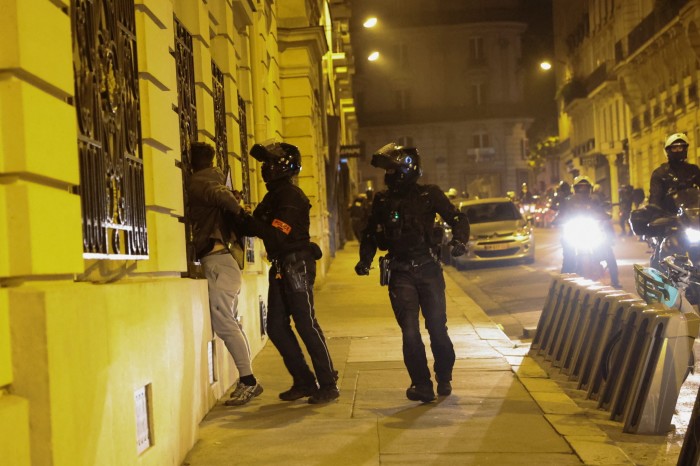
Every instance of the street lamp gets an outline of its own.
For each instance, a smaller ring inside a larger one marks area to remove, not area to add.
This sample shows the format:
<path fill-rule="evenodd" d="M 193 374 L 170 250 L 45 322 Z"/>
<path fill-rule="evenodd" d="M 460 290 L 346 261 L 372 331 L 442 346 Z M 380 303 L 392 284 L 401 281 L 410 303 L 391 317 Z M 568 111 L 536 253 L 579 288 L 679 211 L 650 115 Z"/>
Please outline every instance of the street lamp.
<path fill-rule="evenodd" d="M 373 62 L 377 60 L 379 60 L 378 59 L 380 55 L 378 51 L 374 51 L 368 56 L 367 60 Z"/>
<path fill-rule="evenodd" d="M 552 64 L 550 61 L 544 60 L 546 61 L 542 61 L 539 66 L 542 70 L 547 71 L 551 70 L 552 66 Z"/>
<path fill-rule="evenodd" d="M 370 28 L 375 27 L 378 21 L 376 17 L 369 17 L 363 24 L 363 26 L 366 28 Z"/>

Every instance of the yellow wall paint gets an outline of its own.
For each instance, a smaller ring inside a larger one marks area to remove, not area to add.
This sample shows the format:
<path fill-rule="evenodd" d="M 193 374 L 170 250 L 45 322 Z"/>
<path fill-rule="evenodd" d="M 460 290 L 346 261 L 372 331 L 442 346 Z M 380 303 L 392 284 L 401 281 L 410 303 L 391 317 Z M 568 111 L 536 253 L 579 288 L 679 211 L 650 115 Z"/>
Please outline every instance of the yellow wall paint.
<path fill-rule="evenodd" d="M 206 294 L 206 281 L 170 279 L 166 280 L 144 280 L 106 285 L 94 285 L 83 283 L 41 283 L 10 290 L 12 333 L 16 371 L 14 389 L 15 394 L 32 400 L 31 420 L 33 426 L 47 426 L 43 429 L 32 429 L 32 455 L 37 464 L 71 465 L 113 465 L 136 464 L 136 426 L 134 410 L 134 390 L 151 383 L 153 395 L 153 420 L 155 445 L 142 456 L 143 464 L 176 464 L 174 451 L 183 456 L 194 441 L 194 429 L 211 405 L 211 389 L 219 396 L 232 381 L 234 373 L 222 374 L 221 387 L 209 387 L 206 344 L 211 337 Z"/>
<path fill-rule="evenodd" d="M 11 276 L 79 273 L 83 272 L 81 215 L 80 210 L 80 198 L 63 190 L 50 187 L 22 182 L 18 182 L 4 186 L 6 217 L 8 224 L 7 240 L 0 243 L 0 250 L 9 260 L 7 274 Z"/>
<path fill-rule="evenodd" d="M 257 12 L 247 10 L 248 2 L 234 3 L 235 11 L 251 14 L 249 18 L 235 17 L 230 1 L 136 0 L 136 15 L 142 133 L 150 258 L 142 261 L 83 261 L 80 197 L 68 192 L 68 185 L 78 185 L 78 159 L 75 109 L 63 100 L 73 92 L 70 17 L 56 5 L 70 3 L 62 0 L 0 0 L 0 21 L 7 38 L 0 45 L 0 63 L 14 63 L 0 83 L 0 239 L 0 277 L 28 276 L 32 281 L 8 280 L 0 290 L 0 364 L 12 364 L 13 372 L 0 369 L 0 438 L 11 440 L 19 466 L 28 463 L 30 444 L 34 464 L 71 465 L 178 465 L 195 442 L 199 422 L 238 377 L 234 363 L 221 341 L 216 339 L 219 382 L 208 384 L 207 342 L 212 339 L 205 281 L 178 278 L 186 268 L 184 227 L 177 217 L 183 213 L 181 171 L 174 165 L 180 158 L 180 142 L 174 57 L 169 53 L 173 48 L 173 11 L 193 35 L 199 135 L 203 140 L 214 135 L 211 58 L 227 73 L 225 80 L 229 151 L 239 149 L 237 91 L 247 100 L 249 145 L 262 139 L 288 137 L 286 129 L 292 130 L 292 144 L 304 141 L 305 171 L 314 166 L 312 200 L 324 184 L 316 178 L 316 126 L 322 127 L 308 76 L 303 78 L 287 105 L 290 113 L 308 119 L 301 124 L 283 118 L 275 3 L 263 2 Z M 238 309 L 254 355 L 267 341 L 260 333 L 259 301 L 267 301 L 269 264 L 262 261 L 262 242 L 255 240 L 256 263 L 246 265 Z M 134 391 L 147 384 L 151 385 L 155 445 L 138 457 L 136 453 Z M 67 274 L 82 276 L 86 266 L 131 272 L 115 283 L 98 285 L 71 281 Z M 259 177 L 252 172 L 253 202 L 266 193 Z M 312 72 L 317 64 L 303 61 L 296 75 Z M 11 355 L 1 346 L 9 330 L 12 344 Z M 233 25 L 254 24 L 249 30 L 236 31 Z M 319 282 L 325 270 L 319 263 Z M 1 305 L 3 293 L 10 304 Z M 210 44 L 210 30 L 217 34 Z M 45 275 L 53 281 L 38 282 Z"/>
<path fill-rule="evenodd" d="M 47 0 L 4 0 L 0 5 L 3 12 L 0 16 L 0 28 L 3 32 L 3 37 L 0 43 L 0 69 L 21 69 L 40 80 L 39 86 L 49 91 L 66 96 L 73 94 L 74 84 L 72 61 L 72 50 L 70 17 L 61 11 L 59 7 Z"/>
<path fill-rule="evenodd" d="M 29 405 L 26 399 L 15 396 L 0 393 L 0 459 L 3 465 L 14 466 L 29 466 L 31 463 L 30 459 L 29 436 Z"/>
<path fill-rule="evenodd" d="M 183 215 L 183 200 L 182 171 L 176 165 L 176 160 L 172 151 L 165 153 L 147 145 L 143 145 L 143 152 L 146 204 L 149 207 L 156 207 L 169 210 L 174 215 Z"/>
<path fill-rule="evenodd" d="M 0 80 L 0 130 L 2 134 L 0 148 L 0 173 L 25 173 L 34 174 L 75 185 L 79 183 L 76 112 L 74 107 L 16 78 L 10 78 L 5 80 Z"/>
<path fill-rule="evenodd" d="M 172 108 L 177 105 L 177 90 L 162 90 L 153 83 L 144 79 L 139 80 L 139 91 L 141 102 L 141 120 L 142 136 L 144 144 L 150 144 L 170 150 L 180 151 L 180 146 L 178 114 Z"/>
<path fill-rule="evenodd" d="M 2 396 L 2 387 L 9 385 L 12 381 L 11 350 L 10 334 L 9 313 L 8 290 L 0 288 L 0 400 Z"/>
<path fill-rule="evenodd" d="M 168 51 L 174 48 L 174 36 L 171 24 L 166 27 L 155 18 L 144 12 L 137 11 L 136 16 L 138 55 L 138 63 L 139 73 L 142 78 L 147 75 L 147 79 L 162 88 L 176 91 L 175 59 Z"/>

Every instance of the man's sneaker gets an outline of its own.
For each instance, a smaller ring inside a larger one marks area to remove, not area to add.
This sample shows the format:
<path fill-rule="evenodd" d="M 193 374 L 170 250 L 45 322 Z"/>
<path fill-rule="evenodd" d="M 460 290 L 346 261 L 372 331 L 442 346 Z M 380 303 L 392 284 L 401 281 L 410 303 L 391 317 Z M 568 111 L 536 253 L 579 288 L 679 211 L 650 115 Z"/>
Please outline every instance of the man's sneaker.
<path fill-rule="evenodd" d="M 279 394 L 279 398 L 284 401 L 293 401 L 297 400 L 301 398 L 309 397 L 313 395 L 318 388 L 314 385 L 309 385 L 301 386 L 293 385 L 290 389 Z"/>
<path fill-rule="evenodd" d="M 251 401 L 255 397 L 259 396 L 263 391 L 262 385 L 258 383 L 255 385 L 250 386 L 239 382 L 236 388 L 231 395 L 229 400 L 224 403 L 227 406 L 241 406 Z"/>
<path fill-rule="evenodd" d="M 309 399 L 308 402 L 311 404 L 322 404 L 327 403 L 336 399 L 339 397 L 339 389 L 335 386 L 328 387 L 322 387 L 315 392 Z"/>
<path fill-rule="evenodd" d="M 420 401 L 425 403 L 433 401 L 436 399 L 432 384 L 428 384 L 426 385 L 413 385 L 406 390 L 406 395 L 409 400 L 414 401 Z"/>
<path fill-rule="evenodd" d="M 438 381 L 437 386 L 437 394 L 440 396 L 448 396 L 452 393 L 452 389 L 451 382 L 449 381 L 443 381 L 445 382 Z"/>

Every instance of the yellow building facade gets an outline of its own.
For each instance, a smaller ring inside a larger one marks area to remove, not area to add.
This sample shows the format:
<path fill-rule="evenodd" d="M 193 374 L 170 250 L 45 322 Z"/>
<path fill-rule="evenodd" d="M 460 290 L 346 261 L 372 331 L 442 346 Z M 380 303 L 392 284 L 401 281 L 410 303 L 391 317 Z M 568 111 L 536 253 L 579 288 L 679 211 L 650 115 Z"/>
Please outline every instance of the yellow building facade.
<path fill-rule="evenodd" d="M 700 142 L 700 95 L 698 91 L 700 46 L 700 2 L 696 0 L 617 2 L 610 0 L 554 0 L 555 69 L 557 76 L 561 149 L 562 173 L 587 175 L 602 185 L 613 204 L 617 203 L 619 187 L 628 183 L 648 194 L 651 172 L 667 160 L 663 145 L 668 136 L 676 132 L 686 132 L 691 142 L 688 161 L 698 164 Z"/>
<path fill-rule="evenodd" d="M 280 139 L 300 147 L 303 169 L 297 181 L 312 202 L 311 236 L 325 251 L 318 270 L 322 281 L 336 247 L 341 247 L 342 186 L 357 178 L 353 160 L 346 168 L 346 180 L 337 180 L 340 146 L 355 144 L 356 124 L 351 94 L 352 61 L 347 34 L 349 10 L 345 2 L 301 0 L 0 0 L 2 39 L 0 43 L 0 463 L 12 465 L 179 465 L 196 440 L 199 421 L 237 379 L 236 368 L 222 342 L 211 334 L 206 280 L 197 279 L 197 265 L 189 253 L 187 200 L 182 187 L 188 176 L 188 142 L 199 139 L 217 147 L 217 163 L 230 174 L 232 187 L 241 191 L 253 206 L 266 194 L 257 163 L 246 155 L 251 144 Z M 268 268 L 261 241 L 249 239 L 238 309 L 254 355 L 267 343 L 264 328 Z"/>

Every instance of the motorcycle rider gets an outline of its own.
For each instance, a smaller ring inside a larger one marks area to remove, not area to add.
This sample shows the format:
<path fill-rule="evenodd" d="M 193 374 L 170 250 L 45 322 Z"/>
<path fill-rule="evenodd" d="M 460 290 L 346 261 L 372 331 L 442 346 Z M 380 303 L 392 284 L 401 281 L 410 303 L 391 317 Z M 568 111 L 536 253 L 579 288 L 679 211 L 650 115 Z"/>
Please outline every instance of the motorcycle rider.
<path fill-rule="evenodd" d="M 592 196 L 593 185 L 587 176 L 579 176 L 574 179 L 573 188 L 574 194 L 568 197 L 561 203 L 556 222 L 560 225 L 565 224 L 568 219 L 581 215 L 586 215 L 598 220 L 602 223 L 606 238 L 601 248 L 601 258 L 606 262 L 610 275 L 612 287 L 620 288 L 618 268 L 612 247 L 612 240 L 614 236 L 614 232 L 610 218 L 603 206 L 597 199 Z M 576 252 L 573 246 L 562 237 L 562 244 L 563 260 L 561 273 L 576 273 Z"/>
<path fill-rule="evenodd" d="M 672 197 L 675 192 L 680 189 L 694 187 L 700 187 L 700 169 L 697 165 L 686 162 L 689 145 L 689 138 L 683 133 L 673 133 L 667 139 L 664 146 L 668 161 L 653 171 L 650 182 L 649 204 L 658 207 L 671 214 L 676 214 L 676 207 Z"/>
<path fill-rule="evenodd" d="M 403 335 L 403 357 L 412 383 L 406 391 L 407 399 L 414 401 L 430 402 L 436 398 L 419 326 L 419 312 L 422 312 L 430 338 L 438 395 L 447 396 L 451 394 L 452 371 L 455 360 L 455 352 L 447 330 L 445 283 L 437 252 L 441 239 L 435 233 L 434 223 L 436 212 L 452 227 L 451 255 L 456 256 L 464 254 L 469 236 L 469 225 L 466 216 L 457 209 L 437 185 L 418 185 L 417 181 L 421 174 L 421 161 L 417 149 L 389 143 L 372 155 L 371 165 L 386 170 L 385 179 L 387 189 L 375 194 L 368 224 L 362 235 L 360 247 L 360 259 L 355 268 L 357 275 L 368 275 L 376 250 L 388 250 L 387 256 L 379 259 L 382 272 L 381 284 L 387 284 L 392 308 Z"/>
<path fill-rule="evenodd" d="M 533 195 L 529 190 L 527 183 L 522 183 L 521 188 L 521 190 L 518 197 L 518 202 L 522 205 L 526 204 L 530 204 L 534 201 Z"/>

